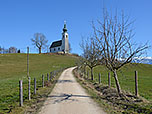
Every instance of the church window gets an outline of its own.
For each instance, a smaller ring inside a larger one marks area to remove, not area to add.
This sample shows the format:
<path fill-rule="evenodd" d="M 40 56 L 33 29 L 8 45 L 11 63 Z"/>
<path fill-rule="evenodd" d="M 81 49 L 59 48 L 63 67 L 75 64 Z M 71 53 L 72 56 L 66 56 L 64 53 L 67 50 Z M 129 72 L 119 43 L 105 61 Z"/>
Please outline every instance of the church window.
<path fill-rule="evenodd" d="M 60 48 L 57 49 L 60 50 Z"/>
<path fill-rule="evenodd" d="M 68 35 L 66 35 L 66 38 L 68 38 Z"/>
<path fill-rule="evenodd" d="M 55 52 L 55 47 L 54 50 Z"/>

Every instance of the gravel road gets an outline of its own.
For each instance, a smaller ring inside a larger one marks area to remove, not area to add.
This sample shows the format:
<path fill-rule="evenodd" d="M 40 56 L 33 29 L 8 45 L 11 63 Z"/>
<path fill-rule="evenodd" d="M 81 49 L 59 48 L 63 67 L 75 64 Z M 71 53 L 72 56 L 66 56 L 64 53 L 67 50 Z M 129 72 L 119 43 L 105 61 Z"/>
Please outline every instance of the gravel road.
<path fill-rule="evenodd" d="M 39 113 L 40 114 L 106 114 L 91 98 L 91 96 L 89 96 L 76 80 L 73 75 L 72 72 L 72 71 L 74 68 L 73 66 L 72 68 L 66 69 L 61 75 L 57 83 L 52 92 L 48 97 L 48 98 L 45 102 L 43 107 L 41 109 Z"/>

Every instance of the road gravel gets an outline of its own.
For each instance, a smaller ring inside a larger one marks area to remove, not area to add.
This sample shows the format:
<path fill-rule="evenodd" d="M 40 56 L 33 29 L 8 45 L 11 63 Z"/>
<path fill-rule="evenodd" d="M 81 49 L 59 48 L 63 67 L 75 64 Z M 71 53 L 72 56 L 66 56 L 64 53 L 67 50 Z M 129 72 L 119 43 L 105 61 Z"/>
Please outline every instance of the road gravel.
<path fill-rule="evenodd" d="M 63 72 L 60 77 L 58 81 L 50 95 L 48 97 L 40 111 L 39 114 L 106 114 L 92 99 L 90 95 L 89 96 L 76 80 L 72 73 L 72 70 L 75 68 L 73 67 L 71 68 L 69 68 L 64 71 Z"/>

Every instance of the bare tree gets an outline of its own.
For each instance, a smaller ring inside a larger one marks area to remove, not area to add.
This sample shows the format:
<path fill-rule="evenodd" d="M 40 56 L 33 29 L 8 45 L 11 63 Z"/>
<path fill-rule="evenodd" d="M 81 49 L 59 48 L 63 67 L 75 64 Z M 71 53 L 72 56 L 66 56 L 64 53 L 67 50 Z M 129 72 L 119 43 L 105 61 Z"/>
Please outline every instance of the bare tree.
<path fill-rule="evenodd" d="M 80 58 L 76 61 L 76 65 L 80 71 L 80 68 L 82 71 L 82 69 L 85 64 L 84 58 L 83 57 L 79 57 Z"/>
<path fill-rule="evenodd" d="M 82 38 L 82 41 L 80 45 L 81 48 L 83 52 L 82 54 L 83 60 L 83 64 L 84 66 L 88 66 L 90 68 L 91 72 L 91 80 L 94 80 L 93 73 L 93 68 L 97 66 L 98 65 L 100 65 L 99 56 L 99 55 L 95 47 L 95 43 L 93 39 L 94 38 L 89 38 L 91 39 L 87 39 L 85 42 Z"/>
<path fill-rule="evenodd" d="M 45 36 L 44 34 L 40 33 L 35 33 L 34 36 L 35 37 L 30 40 L 34 43 L 32 44 L 35 45 L 39 50 L 39 55 L 41 53 L 42 47 L 43 49 L 46 45 L 48 41 Z"/>
<path fill-rule="evenodd" d="M 69 42 L 69 53 L 73 52 L 72 51 L 71 44 Z"/>
<path fill-rule="evenodd" d="M 17 53 L 17 48 L 15 47 L 10 47 L 9 49 L 9 53 Z"/>
<path fill-rule="evenodd" d="M 130 40 L 132 39 L 134 35 L 133 31 L 132 26 L 134 22 L 132 21 L 130 21 L 129 17 L 125 16 L 124 17 L 124 13 L 119 17 L 118 18 L 117 14 L 113 16 L 109 16 L 109 14 L 105 9 L 103 15 L 103 20 L 101 21 L 97 21 L 97 22 L 99 26 L 97 28 L 93 22 L 93 26 L 96 44 L 96 48 L 102 57 L 103 61 L 103 62 L 108 69 L 113 72 L 117 90 L 120 96 L 122 95 L 121 86 L 120 88 L 119 80 L 117 74 L 117 72 L 120 68 L 129 63 L 133 60 L 134 57 L 138 57 L 142 55 L 144 50 L 145 51 L 148 47 L 148 45 L 147 44 L 141 45 L 136 45 Z"/>

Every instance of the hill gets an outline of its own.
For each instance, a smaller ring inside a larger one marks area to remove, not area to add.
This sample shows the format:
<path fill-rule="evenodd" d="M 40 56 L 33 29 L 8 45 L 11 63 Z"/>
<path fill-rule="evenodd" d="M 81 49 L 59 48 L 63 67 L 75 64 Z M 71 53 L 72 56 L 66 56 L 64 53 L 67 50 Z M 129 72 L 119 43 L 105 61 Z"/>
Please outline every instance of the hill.
<path fill-rule="evenodd" d="M 19 100 L 18 91 L 18 83 L 21 78 L 24 81 L 22 82 L 27 81 L 27 55 L 25 54 L 0 54 L 0 113 L 5 113 L 9 111 L 10 107 L 15 107 L 15 105 L 18 105 L 18 98 Z M 48 73 L 54 70 L 61 69 L 59 68 L 64 68 L 72 66 L 74 66 L 77 59 L 78 58 L 74 56 L 64 55 L 60 55 L 52 54 L 54 55 L 44 54 L 30 54 L 29 57 L 29 70 L 31 79 L 32 81 L 35 76 L 37 79 L 41 79 L 41 76 L 43 73 L 46 77 L 46 73 Z"/>
<path fill-rule="evenodd" d="M 143 57 L 139 58 L 135 58 L 133 59 L 133 63 L 139 63 L 148 64 L 152 64 L 152 57 Z"/>

